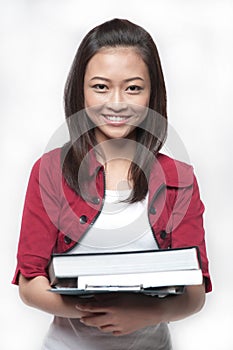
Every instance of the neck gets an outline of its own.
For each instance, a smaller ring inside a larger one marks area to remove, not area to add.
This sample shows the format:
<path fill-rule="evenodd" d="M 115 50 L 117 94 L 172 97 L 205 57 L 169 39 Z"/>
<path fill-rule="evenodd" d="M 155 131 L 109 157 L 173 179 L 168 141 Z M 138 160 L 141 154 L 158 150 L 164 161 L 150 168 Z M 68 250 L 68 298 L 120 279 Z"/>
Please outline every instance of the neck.
<path fill-rule="evenodd" d="M 98 159 L 102 164 L 106 164 L 110 162 L 112 162 L 116 160 L 122 160 L 131 163 L 134 157 L 136 148 L 136 143 L 134 140 L 128 139 L 112 139 L 100 143 L 96 146 L 96 150 Z"/>
<path fill-rule="evenodd" d="M 105 167 L 106 181 L 106 185 L 107 189 L 113 189 L 111 190 L 121 189 L 121 190 L 130 188 L 133 185 L 128 177 L 129 169 L 135 154 L 136 144 L 135 140 L 125 139 L 112 139 L 98 144 L 96 148 L 97 158 Z"/>

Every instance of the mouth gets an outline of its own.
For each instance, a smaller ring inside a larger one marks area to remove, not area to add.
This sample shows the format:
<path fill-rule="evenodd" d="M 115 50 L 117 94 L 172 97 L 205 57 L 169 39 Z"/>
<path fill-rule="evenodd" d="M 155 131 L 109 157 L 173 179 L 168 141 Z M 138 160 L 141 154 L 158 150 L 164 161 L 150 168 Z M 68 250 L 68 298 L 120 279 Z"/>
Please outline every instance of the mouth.
<path fill-rule="evenodd" d="M 104 119 L 109 123 L 116 123 L 121 124 L 127 122 L 130 118 L 130 116 L 118 115 L 103 115 Z"/>

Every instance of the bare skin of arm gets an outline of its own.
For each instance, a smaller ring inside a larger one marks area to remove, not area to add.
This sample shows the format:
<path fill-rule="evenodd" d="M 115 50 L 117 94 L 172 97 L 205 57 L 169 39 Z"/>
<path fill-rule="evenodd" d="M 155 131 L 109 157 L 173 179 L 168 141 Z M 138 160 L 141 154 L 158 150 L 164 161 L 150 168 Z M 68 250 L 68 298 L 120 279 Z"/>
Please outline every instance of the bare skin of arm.
<path fill-rule="evenodd" d="M 51 288 L 50 287 L 49 281 L 46 277 L 40 276 L 30 279 L 25 278 L 24 276 L 20 274 L 19 279 L 19 290 L 20 296 L 23 301 L 27 305 L 57 316 L 71 318 L 79 318 L 90 315 L 92 313 L 79 310 L 75 307 L 78 301 L 78 297 L 66 296 L 62 296 L 58 294 L 52 293 L 47 290 Z"/>
<path fill-rule="evenodd" d="M 96 300 L 90 301 L 81 300 L 76 307 L 81 311 L 96 313 L 93 315 L 85 316 L 81 318 L 81 322 L 88 326 L 93 326 L 99 328 L 102 332 L 111 333 L 117 336 L 131 333 L 141 328 L 158 324 L 162 322 L 171 322 L 185 318 L 199 311 L 203 307 L 205 300 L 205 288 L 203 284 L 198 286 L 189 286 L 183 295 L 171 296 L 163 298 L 159 298 L 137 294 L 132 294 L 102 295 L 96 296 Z"/>
<path fill-rule="evenodd" d="M 28 305 L 57 316 L 71 318 L 80 318 L 81 322 L 87 326 L 97 327 L 100 331 L 118 336 L 128 334 L 144 327 L 155 325 L 164 322 L 171 322 L 185 318 L 201 310 L 205 301 L 205 289 L 204 285 L 194 286 L 187 287 L 185 293 L 181 295 L 160 298 L 148 296 L 142 294 L 126 293 L 111 293 L 103 295 L 97 295 L 91 299 L 81 299 L 77 297 L 67 296 L 63 296 L 49 292 L 50 285 L 47 277 L 39 276 L 31 279 L 27 279 L 20 274 L 19 283 L 19 290 L 22 300 Z"/>

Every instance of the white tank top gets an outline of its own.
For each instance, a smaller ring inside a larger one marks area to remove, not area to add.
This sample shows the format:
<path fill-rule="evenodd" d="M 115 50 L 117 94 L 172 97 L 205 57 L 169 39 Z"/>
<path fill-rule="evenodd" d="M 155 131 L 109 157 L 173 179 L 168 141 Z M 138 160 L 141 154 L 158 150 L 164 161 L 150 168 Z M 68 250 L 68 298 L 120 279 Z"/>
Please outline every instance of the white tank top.
<path fill-rule="evenodd" d="M 74 253 L 85 252 L 99 252 L 124 251 L 158 249 L 158 246 L 154 237 L 149 223 L 147 211 L 148 201 L 148 194 L 143 201 L 134 203 L 122 202 L 129 197 L 130 191 L 114 191 L 106 190 L 106 195 L 104 204 L 101 212 L 94 224 L 74 248 L 70 252 Z"/>
<path fill-rule="evenodd" d="M 104 205 L 99 216 L 92 226 L 81 240 L 69 253 L 125 251 L 159 249 L 155 240 L 149 223 L 147 211 L 148 201 L 148 194 L 145 200 L 131 204 L 122 201 L 129 197 L 130 191 L 111 191 L 107 190 Z M 167 324 L 160 324 L 155 326 L 144 328 L 125 336 L 115 337 L 111 334 L 103 333 L 94 327 L 88 327 L 80 323 L 78 319 L 61 318 L 55 316 L 43 344 L 42 350 L 121 350 L 125 349 L 138 350 L 150 350 L 154 349 L 167 350 L 172 350 L 169 331 Z"/>

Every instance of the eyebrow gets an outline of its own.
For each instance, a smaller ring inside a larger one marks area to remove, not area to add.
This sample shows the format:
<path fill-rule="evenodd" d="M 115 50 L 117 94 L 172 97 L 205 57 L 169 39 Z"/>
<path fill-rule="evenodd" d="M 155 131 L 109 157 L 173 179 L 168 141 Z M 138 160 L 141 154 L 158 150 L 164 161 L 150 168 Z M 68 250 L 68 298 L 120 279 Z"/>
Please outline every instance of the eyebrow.
<path fill-rule="evenodd" d="M 98 76 L 94 76 L 94 77 L 90 79 L 90 81 L 95 80 L 100 80 L 109 82 L 112 80 L 104 77 Z M 138 76 L 134 77 L 132 77 L 124 80 L 124 82 L 128 82 L 136 80 L 139 80 L 144 81 L 144 79 Z"/>

